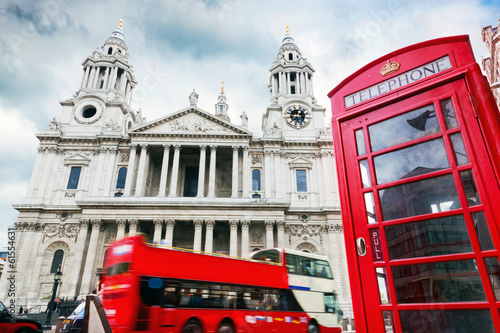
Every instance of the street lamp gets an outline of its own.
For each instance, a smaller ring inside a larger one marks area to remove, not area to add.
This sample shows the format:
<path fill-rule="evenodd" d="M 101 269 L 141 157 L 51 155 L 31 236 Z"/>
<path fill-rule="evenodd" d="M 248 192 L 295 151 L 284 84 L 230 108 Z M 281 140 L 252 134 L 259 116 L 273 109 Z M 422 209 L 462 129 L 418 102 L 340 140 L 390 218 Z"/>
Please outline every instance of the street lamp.
<path fill-rule="evenodd" d="M 58 269 L 54 276 L 54 282 L 52 290 L 52 294 L 51 299 L 49 303 L 49 307 L 45 323 L 42 327 L 42 330 L 50 330 L 52 329 L 51 324 L 52 308 L 54 307 L 54 303 L 58 286 L 59 282 L 62 278 L 62 273 L 59 267 Z"/>

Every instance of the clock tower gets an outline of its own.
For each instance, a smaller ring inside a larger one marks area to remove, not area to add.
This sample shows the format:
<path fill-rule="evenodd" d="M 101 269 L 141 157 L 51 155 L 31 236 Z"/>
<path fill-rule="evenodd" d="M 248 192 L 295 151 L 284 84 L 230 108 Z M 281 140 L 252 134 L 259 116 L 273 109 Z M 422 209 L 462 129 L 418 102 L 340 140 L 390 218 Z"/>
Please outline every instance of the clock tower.
<path fill-rule="evenodd" d="M 263 119 L 263 127 L 264 137 L 270 138 L 277 137 L 289 140 L 314 140 L 324 128 L 324 118 L 325 108 L 319 106 L 313 92 L 312 76 L 315 70 L 302 54 L 291 35 L 287 26 L 285 36 L 279 49 L 278 54 L 270 69 L 270 82 L 268 86 L 271 97 L 271 104 L 267 109 Z"/>

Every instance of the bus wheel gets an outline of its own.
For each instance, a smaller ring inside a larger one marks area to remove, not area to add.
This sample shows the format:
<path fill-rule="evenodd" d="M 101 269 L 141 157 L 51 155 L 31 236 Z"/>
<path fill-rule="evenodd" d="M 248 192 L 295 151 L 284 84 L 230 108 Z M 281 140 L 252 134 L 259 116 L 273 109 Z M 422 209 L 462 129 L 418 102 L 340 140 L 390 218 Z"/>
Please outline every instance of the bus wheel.
<path fill-rule="evenodd" d="M 317 325 L 314 323 L 312 322 L 308 324 L 308 327 L 307 332 L 310 333 L 319 333 L 319 329 Z"/>
<path fill-rule="evenodd" d="M 218 331 L 218 333 L 234 333 L 234 329 L 232 325 L 229 323 L 222 323 L 219 328 Z"/>
<path fill-rule="evenodd" d="M 194 319 L 189 319 L 184 327 L 182 332 L 185 333 L 203 333 L 202 327 L 201 326 L 198 320 Z"/>

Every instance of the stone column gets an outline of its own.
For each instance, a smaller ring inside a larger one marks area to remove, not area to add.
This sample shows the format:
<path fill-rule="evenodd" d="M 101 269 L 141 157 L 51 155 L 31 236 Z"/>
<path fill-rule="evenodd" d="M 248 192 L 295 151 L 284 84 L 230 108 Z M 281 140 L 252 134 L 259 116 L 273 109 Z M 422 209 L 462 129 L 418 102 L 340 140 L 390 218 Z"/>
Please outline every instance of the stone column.
<path fill-rule="evenodd" d="M 307 73 L 305 73 L 305 83 L 306 87 L 305 91 L 308 95 L 310 93 L 309 80 L 309 74 Z"/>
<path fill-rule="evenodd" d="M 270 157 L 272 153 L 271 151 L 265 151 L 264 154 L 264 197 L 267 199 L 271 198 L 271 166 Z"/>
<path fill-rule="evenodd" d="M 94 154 L 97 155 L 97 165 L 93 180 L 93 182 L 91 190 L 91 195 L 94 196 L 99 196 L 100 192 L 100 189 L 101 179 L 103 175 L 104 169 L 104 161 L 106 152 L 106 148 L 100 147 L 95 150 Z M 78 184 L 81 185 L 81 179 Z"/>
<path fill-rule="evenodd" d="M 108 89 L 114 89 L 115 81 L 116 83 L 117 72 L 118 68 L 117 67 L 113 67 L 111 73 L 110 79 L 108 83 Z"/>
<path fill-rule="evenodd" d="M 84 88 L 85 88 L 88 81 L 88 77 L 90 69 L 90 66 L 86 66 L 85 69 L 85 70 L 82 80 L 81 87 Z"/>
<path fill-rule="evenodd" d="M 215 222 L 216 221 L 208 219 L 210 220 L 205 220 L 206 235 L 205 244 L 205 252 L 213 253 L 213 231 L 215 223 Z"/>
<path fill-rule="evenodd" d="M 241 223 L 241 233 L 242 231 L 241 240 L 241 257 L 246 258 L 248 257 L 249 251 L 249 231 L 250 221 L 248 220 L 242 220 Z"/>
<path fill-rule="evenodd" d="M 275 188 L 275 192 L 276 198 L 283 198 L 282 189 L 284 185 L 283 183 L 282 185 L 281 177 L 282 173 L 281 172 L 281 160 L 280 156 L 281 152 L 279 151 L 275 151 L 274 154 L 274 158 L 275 178 L 275 182 L 274 180 Z"/>
<path fill-rule="evenodd" d="M 322 175 L 324 182 L 324 199 L 323 197 L 324 202 L 328 205 L 332 205 L 333 203 L 334 198 L 332 194 L 336 192 L 338 188 L 339 187 L 335 187 L 335 190 L 332 191 L 331 189 L 333 186 L 329 171 L 331 166 L 329 162 L 329 154 L 327 151 L 323 151 L 322 153 L 321 151 L 321 158 L 323 174 Z"/>
<path fill-rule="evenodd" d="M 342 245 L 342 225 L 339 223 L 328 223 L 327 228 L 329 244 L 326 246 L 329 246 L 329 255 L 332 271 L 334 275 L 334 280 L 337 286 L 336 290 L 339 297 L 345 297 L 348 287 L 346 283 L 345 279 L 348 279 L 347 270 L 344 266 L 342 262 L 342 256 L 343 254 L 341 249 Z"/>
<path fill-rule="evenodd" d="M 98 77 L 99 79 L 100 68 L 98 65 L 95 69 L 95 75 L 93 81 L 92 87 L 90 88 L 95 89 L 97 88 Z"/>
<path fill-rule="evenodd" d="M 197 197 L 204 197 L 204 193 L 205 175 L 206 154 L 206 145 L 200 145 L 200 152 L 199 171 L 198 182 Z"/>
<path fill-rule="evenodd" d="M 270 220 L 266 220 L 265 222 L 266 232 L 266 248 L 273 248 L 274 246 L 274 236 L 273 231 L 274 225 L 274 221 Z"/>
<path fill-rule="evenodd" d="M 84 271 L 82 276 L 80 293 L 85 294 L 91 292 L 94 288 L 90 285 L 93 278 L 94 273 L 94 266 L 95 262 L 99 236 L 101 225 L 102 227 L 102 221 L 99 219 L 95 219 L 91 221 L 92 225 L 92 230 L 89 242 L 87 249 L 87 254 L 85 262 Z"/>
<path fill-rule="evenodd" d="M 237 238 L 238 224 L 238 220 L 231 220 L 229 221 L 230 229 L 230 248 L 229 255 L 232 256 L 237 256 Z"/>
<path fill-rule="evenodd" d="M 285 222 L 282 220 L 278 220 L 276 221 L 277 229 L 277 235 L 278 247 L 282 248 L 286 247 L 285 228 Z"/>
<path fill-rule="evenodd" d="M 79 226 L 80 227 L 76 244 L 75 251 L 75 257 L 74 255 L 72 270 L 70 275 L 68 291 L 68 296 L 74 296 L 78 294 L 77 287 L 78 282 L 80 277 L 80 273 L 83 259 L 83 255 L 87 247 L 86 243 L 88 228 L 90 224 L 90 220 L 86 219 L 80 219 Z"/>
<path fill-rule="evenodd" d="M 22 232 L 23 238 L 22 245 L 18 251 L 19 255 L 16 267 L 16 272 L 26 272 L 27 268 L 28 260 L 29 260 L 33 244 L 33 239 L 35 231 L 35 223 L 31 222 L 26 222 L 28 223 L 19 224 L 20 228 L 24 229 L 23 234 Z M 16 282 L 17 289 L 16 292 L 17 295 L 21 295 L 23 291 L 24 279 L 29 280 L 29 277 L 24 274 L 21 274 Z M 16 238 L 19 237 L 19 233 L 16 229 Z M 19 249 L 19 240 L 17 240 L 17 245 Z M 7 265 L 4 266 L 7 267 Z"/>
<path fill-rule="evenodd" d="M 134 179 L 135 164 L 136 158 L 136 149 L 137 145 L 131 145 L 128 167 L 127 166 L 126 184 L 125 182 L 124 196 L 130 196 L 133 185 L 132 183 Z"/>
<path fill-rule="evenodd" d="M 163 219 L 155 219 L 154 222 L 154 230 L 153 243 L 155 244 L 159 244 L 161 240 L 162 228 L 164 221 Z"/>
<path fill-rule="evenodd" d="M 180 152 L 181 146 L 179 145 L 175 145 L 174 148 L 174 153 L 172 171 L 171 181 L 170 184 L 169 197 L 176 197 L 177 195 L 178 176 L 179 170 Z"/>
<path fill-rule="evenodd" d="M 147 155 L 147 147 L 149 147 L 145 144 L 141 144 L 141 149 L 139 162 L 137 180 L 136 187 L 135 196 L 142 196 L 144 195 L 145 177 L 146 161 Z"/>
<path fill-rule="evenodd" d="M 300 72 L 296 72 L 296 94 L 300 94 L 302 93 L 302 89 L 301 85 L 302 79 L 301 74 Z"/>
<path fill-rule="evenodd" d="M 116 240 L 118 240 L 124 238 L 125 234 L 126 220 L 124 219 L 118 219 L 117 222 L 117 231 Z"/>
<path fill-rule="evenodd" d="M 195 220 L 194 221 L 194 235 L 193 250 L 196 251 L 201 251 L 202 235 L 203 220 L 199 219 Z"/>
<path fill-rule="evenodd" d="M 173 219 L 167 219 L 166 222 L 166 231 L 165 240 L 167 245 L 169 246 L 173 246 L 173 233 L 175 224 L 175 220 Z"/>
<path fill-rule="evenodd" d="M 249 148 L 250 147 L 247 146 L 243 147 L 243 179 L 242 183 L 243 189 L 242 188 L 243 193 L 242 197 L 246 198 L 250 197 L 251 181 L 251 172 L 250 174 L 251 169 L 249 155 Z"/>
<path fill-rule="evenodd" d="M 238 151 L 239 147 L 237 146 L 233 146 L 232 171 L 232 193 L 231 197 L 233 198 L 237 198 L 238 196 L 238 168 Z"/>
<path fill-rule="evenodd" d="M 213 144 L 210 148 L 210 159 L 209 180 L 209 188 L 208 197 L 215 197 L 215 191 L 216 171 L 216 148 L 218 148 L 214 145 Z"/>
<path fill-rule="evenodd" d="M 289 72 L 286 72 L 286 94 L 290 94 L 291 93 L 291 89 L 290 74 Z"/>
<path fill-rule="evenodd" d="M 116 187 L 115 169 L 117 155 L 118 152 L 117 147 L 110 147 L 107 152 L 107 165 L 105 177 L 104 187 L 102 195 L 105 196 L 109 196 L 112 189 Z M 115 183 L 112 182 L 115 181 Z"/>
<path fill-rule="evenodd" d="M 109 80 L 110 71 L 110 67 L 106 67 L 105 75 L 104 78 L 103 85 L 102 89 L 106 90 L 107 89 L 107 85 Z"/>
<path fill-rule="evenodd" d="M 164 197 L 166 194 L 166 189 L 168 173 L 169 155 L 169 151 L 170 145 L 165 143 L 164 148 L 161 172 L 159 190 L 158 196 L 160 196 Z"/>
<path fill-rule="evenodd" d="M 131 236 L 135 236 L 137 234 L 137 230 L 139 222 L 137 219 L 129 219 L 129 231 L 128 235 Z"/>

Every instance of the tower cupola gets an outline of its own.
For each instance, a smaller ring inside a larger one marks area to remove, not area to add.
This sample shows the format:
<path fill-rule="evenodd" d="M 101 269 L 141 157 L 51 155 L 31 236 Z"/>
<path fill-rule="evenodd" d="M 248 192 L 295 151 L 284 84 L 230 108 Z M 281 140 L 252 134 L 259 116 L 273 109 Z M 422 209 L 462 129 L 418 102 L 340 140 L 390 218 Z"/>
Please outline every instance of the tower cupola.
<path fill-rule="evenodd" d="M 224 85 L 223 87 L 224 82 L 222 82 L 221 89 L 221 91 L 218 97 L 217 103 L 215 105 L 215 115 L 222 118 L 229 120 L 228 111 L 229 106 L 227 103 L 227 99 L 224 93 Z"/>
<path fill-rule="evenodd" d="M 132 96 L 133 90 L 137 83 L 135 79 L 132 67 L 128 62 L 128 48 L 125 42 L 125 37 L 123 31 L 123 20 L 120 20 L 119 25 L 106 40 L 101 49 L 93 52 L 83 63 L 84 74 L 82 80 L 81 87 L 78 93 L 79 97 L 86 94 L 99 95 L 102 99 L 130 105 Z"/>

